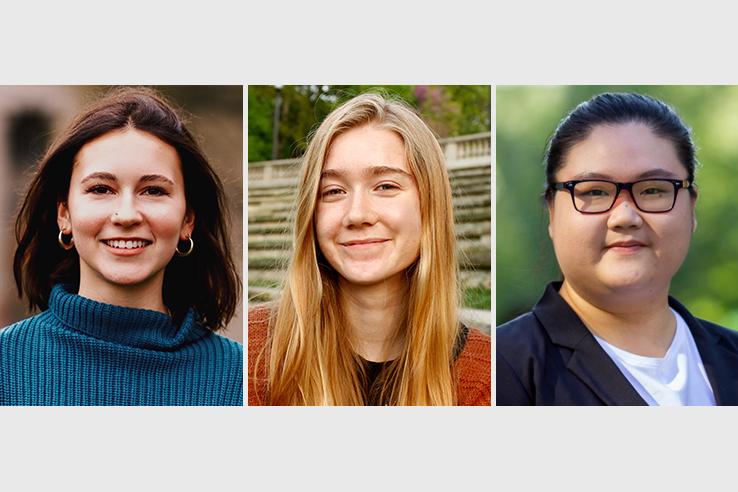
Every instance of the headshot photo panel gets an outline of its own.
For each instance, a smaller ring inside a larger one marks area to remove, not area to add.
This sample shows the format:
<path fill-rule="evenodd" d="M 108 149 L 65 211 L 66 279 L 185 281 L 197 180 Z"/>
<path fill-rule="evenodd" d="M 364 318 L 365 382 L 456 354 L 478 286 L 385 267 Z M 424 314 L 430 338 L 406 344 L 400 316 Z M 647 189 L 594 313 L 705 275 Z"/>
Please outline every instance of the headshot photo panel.
<path fill-rule="evenodd" d="M 491 405 L 491 190 L 491 86 L 387 86 L 248 86 L 248 405 L 483 405 Z"/>
<path fill-rule="evenodd" d="M 499 86 L 496 93 L 497 113 L 497 284 L 496 311 L 496 396 L 498 405 L 607 405 L 706 406 L 738 404 L 738 299 L 731 284 L 738 273 L 735 199 L 727 190 L 736 183 L 737 144 L 727 128 L 735 128 L 738 86 Z"/>
<path fill-rule="evenodd" d="M 242 86 L 4 86 L 0 88 L 0 117 L 8 130 L 0 166 L 6 186 L 4 221 L 14 224 L 15 236 L 7 235 L 1 249 L 10 267 L 0 271 L 5 290 L 0 311 L 0 405 L 45 406 L 243 406 L 242 226 L 243 160 Z"/>

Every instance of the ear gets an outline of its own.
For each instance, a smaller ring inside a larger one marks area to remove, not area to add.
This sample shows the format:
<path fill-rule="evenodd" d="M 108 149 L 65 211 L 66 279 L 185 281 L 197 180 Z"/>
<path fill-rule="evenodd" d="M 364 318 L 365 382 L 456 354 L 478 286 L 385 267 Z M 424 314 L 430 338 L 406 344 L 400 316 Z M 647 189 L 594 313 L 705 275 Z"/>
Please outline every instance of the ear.
<path fill-rule="evenodd" d="M 549 218 L 548 232 L 550 239 L 553 239 L 553 224 L 554 210 L 554 206 L 553 199 L 548 199 L 546 200 Z"/>
<path fill-rule="evenodd" d="M 60 230 L 65 231 L 65 233 L 71 233 L 71 221 L 69 213 L 69 208 L 65 202 L 57 202 L 57 223 Z"/>
<path fill-rule="evenodd" d="M 692 214 L 692 219 L 693 225 L 692 229 L 693 235 L 696 231 L 697 226 L 696 207 L 696 202 L 699 195 L 697 186 L 693 187 L 694 191 L 694 195 L 691 196 Z"/>
<path fill-rule="evenodd" d="M 185 214 L 180 232 L 180 239 L 185 240 L 191 236 L 194 229 L 195 219 L 194 213 L 192 210 L 188 209 Z"/>

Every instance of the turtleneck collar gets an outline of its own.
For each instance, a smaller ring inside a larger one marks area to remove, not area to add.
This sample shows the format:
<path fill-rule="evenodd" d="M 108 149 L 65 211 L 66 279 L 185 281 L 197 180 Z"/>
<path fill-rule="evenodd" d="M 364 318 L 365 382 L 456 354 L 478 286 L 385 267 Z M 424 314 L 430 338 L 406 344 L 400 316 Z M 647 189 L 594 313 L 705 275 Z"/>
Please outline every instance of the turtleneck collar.
<path fill-rule="evenodd" d="M 196 323 L 194 310 L 190 307 L 180 325 L 175 324 L 171 316 L 157 311 L 124 307 L 102 303 L 88 299 L 73 293 L 71 286 L 58 284 L 52 288 L 49 303 L 49 310 L 65 325 L 71 329 L 101 340 L 136 348 L 168 351 L 175 350 L 207 335 L 209 331 Z"/>

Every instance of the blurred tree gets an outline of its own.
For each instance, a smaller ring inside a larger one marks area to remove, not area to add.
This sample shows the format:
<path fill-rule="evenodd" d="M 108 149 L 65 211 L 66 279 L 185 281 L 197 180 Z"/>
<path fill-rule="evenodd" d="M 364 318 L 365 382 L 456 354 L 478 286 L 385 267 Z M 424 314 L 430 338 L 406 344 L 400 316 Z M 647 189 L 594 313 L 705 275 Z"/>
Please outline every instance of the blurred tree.
<path fill-rule="evenodd" d="M 305 150 L 310 132 L 333 108 L 356 95 L 369 91 L 378 91 L 387 95 L 398 97 L 415 107 L 439 137 L 443 137 L 491 131 L 491 86 L 416 86 L 404 85 L 384 86 L 362 85 L 316 85 L 292 86 L 286 85 L 281 87 L 281 105 L 279 113 L 278 149 L 275 154 L 279 158 L 299 157 Z M 248 86 L 249 113 L 248 124 L 249 162 L 272 159 L 274 142 L 272 137 L 275 101 L 277 91 L 274 86 Z"/>

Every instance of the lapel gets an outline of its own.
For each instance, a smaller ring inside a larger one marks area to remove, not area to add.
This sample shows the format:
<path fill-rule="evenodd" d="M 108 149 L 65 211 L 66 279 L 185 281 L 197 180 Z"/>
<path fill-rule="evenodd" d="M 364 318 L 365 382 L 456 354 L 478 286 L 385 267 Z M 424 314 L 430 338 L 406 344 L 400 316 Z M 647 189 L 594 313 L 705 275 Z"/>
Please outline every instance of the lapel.
<path fill-rule="evenodd" d="M 690 312 L 676 300 L 670 297 L 669 302 L 670 306 L 682 316 L 686 322 L 695 341 L 709 381 L 712 387 L 717 405 L 738 405 L 738 355 L 735 351 L 716 330 L 709 330 L 704 322 L 692 316 Z"/>
<path fill-rule="evenodd" d="M 575 313 L 559 294 L 560 282 L 555 282 L 548 285 L 542 298 L 534 308 L 533 313 L 544 328 L 554 344 L 571 350 L 572 354 L 567 363 L 567 368 L 576 376 L 607 405 L 647 405 L 644 401 Z"/>

